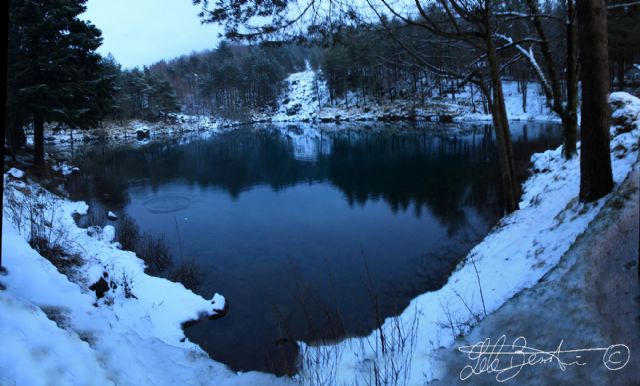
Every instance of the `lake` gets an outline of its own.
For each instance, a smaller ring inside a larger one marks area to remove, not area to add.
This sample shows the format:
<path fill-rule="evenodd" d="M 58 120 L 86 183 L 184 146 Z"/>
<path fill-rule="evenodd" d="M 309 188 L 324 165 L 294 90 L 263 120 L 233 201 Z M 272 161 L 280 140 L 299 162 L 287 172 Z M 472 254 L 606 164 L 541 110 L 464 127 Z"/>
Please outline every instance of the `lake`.
<path fill-rule="evenodd" d="M 297 349 L 295 341 L 325 341 L 369 333 L 386 317 L 400 313 L 416 295 L 442 287 L 462 256 L 496 224 L 503 212 L 499 169 L 490 125 L 377 124 L 311 126 L 305 125 L 264 125 L 246 127 L 204 139 L 188 141 L 171 140 L 146 144 L 86 144 L 73 153 L 73 161 L 85 173 L 69 182 L 73 198 L 87 200 L 94 210 L 125 213 L 137 222 L 141 231 L 164 237 L 177 263 L 186 258 L 195 260 L 204 279 L 197 291 L 209 299 L 216 291 L 226 297 L 230 312 L 221 319 L 203 321 L 185 330 L 190 340 L 201 345 L 213 358 L 238 371 L 261 370 L 281 375 L 295 373 Z M 513 123 L 511 127 L 520 180 L 525 179 L 530 155 L 560 145 L 562 132 L 556 123 Z"/>

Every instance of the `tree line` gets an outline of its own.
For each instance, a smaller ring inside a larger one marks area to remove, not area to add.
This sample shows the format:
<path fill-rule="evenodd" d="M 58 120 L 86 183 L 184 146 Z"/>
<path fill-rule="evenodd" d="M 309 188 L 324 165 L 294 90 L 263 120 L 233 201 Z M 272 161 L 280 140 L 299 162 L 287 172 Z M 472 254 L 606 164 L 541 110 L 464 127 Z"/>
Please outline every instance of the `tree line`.
<path fill-rule="evenodd" d="M 222 115 L 228 117 L 237 117 L 248 111 L 270 106 L 274 106 L 281 91 L 282 82 L 288 74 L 304 69 L 306 52 L 306 48 L 293 44 L 267 44 L 250 46 L 223 41 L 215 49 L 182 56 L 173 60 L 157 62 L 149 67 L 150 71 L 167 79 L 175 91 L 178 103 L 186 113 Z"/>

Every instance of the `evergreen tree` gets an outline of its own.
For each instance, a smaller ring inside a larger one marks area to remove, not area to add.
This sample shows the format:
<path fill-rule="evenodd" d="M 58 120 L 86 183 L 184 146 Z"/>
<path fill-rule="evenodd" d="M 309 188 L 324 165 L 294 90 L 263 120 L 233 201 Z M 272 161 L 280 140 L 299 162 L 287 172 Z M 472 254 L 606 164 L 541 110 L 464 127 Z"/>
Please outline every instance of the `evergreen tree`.
<path fill-rule="evenodd" d="M 13 137 L 28 120 L 32 119 L 34 128 L 34 164 L 42 164 L 44 159 L 44 122 L 56 121 L 74 127 L 87 128 L 96 124 L 106 109 L 95 101 L 105 96 L 108 83 L 101 75 L 100 56 L 94 51 L 101 45 L 101 31 L 94 26 L 77 18 L 85 9 L 86 0 L 11 0 L 9 6 L 7 90 L 7 123 Z"/>

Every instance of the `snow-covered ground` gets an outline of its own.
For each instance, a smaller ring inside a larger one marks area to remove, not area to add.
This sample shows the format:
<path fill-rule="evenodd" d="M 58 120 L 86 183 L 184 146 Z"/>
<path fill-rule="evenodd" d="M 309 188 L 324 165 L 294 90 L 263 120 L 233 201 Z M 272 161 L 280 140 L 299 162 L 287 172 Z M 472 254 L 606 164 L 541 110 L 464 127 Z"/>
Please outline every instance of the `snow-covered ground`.
<path fill-rule="evenodd" d="M 560 148 L 533 156 L 533 176 L 527 180 L 519 210 L 504 218 L 491 234 L 472 250 L 442 289 L 419 296 L 399 317 L 387 319 L 381 328 L 365 338 L 350 338 L 336 344 L 303 347 L 302 371 L 294 380 L 257 373 L 236 374 L 210 359 L 200 348 L 186 339 L 181 327 L 183 322 L 213 315 L 224 307 L 224 299 L 218 294 L 207 300 L 178 284 L 144 274 L 144 263 L 131 252 L 123 251 L 113 241 L 114 227 L 88 230 L 76 226 L 72 215 L 88 211 L 86 204 L 65 200 L 42 189 L 20 170 L 12 169 L 4 174 L 2 246 L 2 263 L 8 273 L 0 275 L 0 384 L 61 384 L 116 384 L 120 385 L 161 384 L 286 384 L 294 382 L 314 382 L 318 384 L 372 384 L 385 380 L 397 384 L 422 384 L 439 376 L 441 368 L 433 358 L 434 349 L 452 344 L 457 334 L 462 334 L 521 290 L 532 286 L 559 261 L 561 256 L 598 213 L 605 199 L 587 205 L 578 201 L 579 158 L 564 161 Z M 638 161 L 638 141 L 640 137 L 640 100 L 625 93 L 613 93 L 610 98 L 614 108 L 611 145 L 614 179 L 619 185 Z M 70 267 L 62 274 L 26 242 L 33 229 L 47 234 L 63 247 Z M 99 300 L 89 287 L 102 279 L 107 283 L 107 294 Z M 312 153 L 300 142 L 300 156 Z M 42 214 L 42 219 L 29 217 L 33 210 Z"/>
<path fill-rule="evenodd" d="M 467 333 L 471 327 L 523 289 L 531 287 L 553 267 L 599 212 L 606 198 L 593 203 L 579 203 L 579 156 L 564 161 L 560 148 L 532 156 L 534 174 L 525 182 L 519 210 L 505 217 L 481 243 L 474 247 L 440 290 L 423 294 L 412 301 L 408 308 L 398 317 L 387 319 L 381 328 L 365 338 L 349 338 L 337 344 L 310 346 L 304 347 L 304 367 L 300 377 L 317 383 L 356 384 L 401 384 L 420 385 L 440 377 L 444 366 L 433 359 L 435 350 L 451 345 L 458 335 Z M 625 93 L 613 93 L 610 98 L 615 110 L 613 114 L 615 126 L 611 128 L 611 156 L 615 184 L 622 183 L 638 160 L 638 144 L 640 136 L 640 99 Z"/>
<path fill-rule="evenodd" d="M 18 169 L 10 169 L 4 176 L 2 239 L 2 264 L 7 272 L 0 274 L 0 385 L 146 385 L 281 384 L 287 381 L 270 375 L 255 373 L 235 374 L 222 365 L 211 360 L 199 347 L 186 339 L 182 329 L 182 323 L 216 315 L 225 308 L 225 299 L 217 293 L 209 300 L 195 294 L 180 284 L 147 275 L 144 271 L 144 263 L 131 252 L 121 250 L 118 243 L 112 242 L 116 231 L 113 227 L 83 229 L 76 226 L 73 216 L 88 211 L 84 202 L 71 202 L 47 192 Z M 31 233 L 44 236 L 64 251 L 54 255 L 63 274 L 28 244 Z M 106 292 L 100 299 L 91 287 L 96 283 L 102 283 Z"/>
<path fill-rule="evenodd" d="M 459 90 L 454 100 L 450 95 L 429 99 L 424 104 L 405 99 L 398 99 L 393 102 L 378 103 L 374 101 L 364 103 L 346 105 L 342 97 L 334 107 L 330 104 L 328 87 L 320 71 L 316 72 L 307 64 L 305 71 L 291 74 L 286 80 L 285 91 L 278 102 L 278 107 L 274 114 L 255 114 L 253 121 L 294 122 L 376 121 L 420 120 L 491 121 L 491 115 L 482 113 L 482 103 L 478 90 L 472 94 L 469 87 Z M 514 81 L 504 81 L 503 84 L 507 114 L 510 120 L 532 120 L 555 121 L 560 120 L 546 105 L 545 98 L 540 89 L 539 83 L 531 82 L 527 88 L 526 109 L 522 104 L 522 94 L 518 89 L 518 84 Z M 350 92 L 349 100 L 353 101 L 357 100 L 355 93 Z"/>

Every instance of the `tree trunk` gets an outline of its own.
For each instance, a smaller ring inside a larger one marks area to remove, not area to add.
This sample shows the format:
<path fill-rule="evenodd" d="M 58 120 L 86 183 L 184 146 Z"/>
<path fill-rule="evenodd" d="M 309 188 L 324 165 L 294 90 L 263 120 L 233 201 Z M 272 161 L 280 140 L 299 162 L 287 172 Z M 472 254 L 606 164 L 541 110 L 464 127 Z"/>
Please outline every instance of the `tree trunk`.
<path fill-rule="evenodd" d="M 44 165 L 44 122 L 43 117 L 41 113 L 34 113 L 33 121 L 34 127 L 34 165 L 39 166 Z"/>
<path fill-rule="evenodd" d="M 522 93 L 522 108 L 524 113 L 528 112 L 527 111 L 527 102 L 528 82 L 528 74 L 525 73 L 523 76 L 521 89 Z"/>
<path fill-rule="evenodd" d="M 515 170 L 512 151 L 509 124 L 507 119 L 503 93 L 496 49 L 492 36 L 487 36 L 487 57 L 489 62 L 493 95 L 492 107 L 491 112 L 495 129 L 497 146 L 503 187 L 503 192 L 506 213 L 510 213 L 518 209 L 517 196 L 518 189 L 515 174 Z"/>
<path fill-rule="evenodd" d="M 576 7 L 579 35 L 581 79 L 582 83 L 580 178 L 580 200 L 585 201 L 594 201 L 608 194 L 613 188 L 609 140 L 609 127 L 610 111 L 608 103 L 609 77 L 606 9 L 605 0 L 582 0 L 577 2 Z"/>
<path fill-rule="evenodd" d="M 15 119 L 6 119 L 6 126 L 5 139 L 10 151 L 11 155 L 13 161 L 16 161 L 17 143 L 17 138 Z"/>
<path fill-rule="evenodd" d="M 624 91 L 624 82 L 625 64 L 624 60 L 621 58 L 617 61 L 617 70 L 618 86 L 618 90 L 620 91 Z"/>
<path fill-rule="evenodd" d="M 567 26 L 567 85 L 567 104 L 563 118 L 562 116 L 564 141 L 563 148 L 563 154 L 566 159 L 571 158 L 576 152 L 577 130 L 577 115 L 578 95 L 577 64 L 577 57 L 576 53 L 577 37 L 574 2 L 571 0 L 567 1 L 568 22 Z"/>

